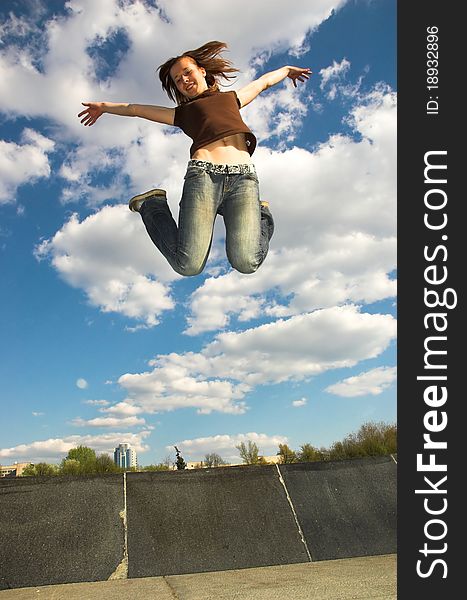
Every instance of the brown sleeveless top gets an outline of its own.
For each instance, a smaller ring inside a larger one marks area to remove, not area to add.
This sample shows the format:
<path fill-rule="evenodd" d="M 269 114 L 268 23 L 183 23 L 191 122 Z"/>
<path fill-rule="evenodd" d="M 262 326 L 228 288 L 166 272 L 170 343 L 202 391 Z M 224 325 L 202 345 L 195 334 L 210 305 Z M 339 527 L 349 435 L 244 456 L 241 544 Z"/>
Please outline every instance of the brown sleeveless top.
<path fill-rule="evenodd" d="M 256 138 L 242 119 L 239 112 L 240 102 L 235 91 L 223 92 L 207 90 L 195 98 L 176 107 L 175 110 L 174 125 L 182 129 L 193 141 L 190 151 L 190 158 L 199 149 L 213 142 L 238 133 L 244 133 L 248 152 L 252 155 L 256 146 Z"/>

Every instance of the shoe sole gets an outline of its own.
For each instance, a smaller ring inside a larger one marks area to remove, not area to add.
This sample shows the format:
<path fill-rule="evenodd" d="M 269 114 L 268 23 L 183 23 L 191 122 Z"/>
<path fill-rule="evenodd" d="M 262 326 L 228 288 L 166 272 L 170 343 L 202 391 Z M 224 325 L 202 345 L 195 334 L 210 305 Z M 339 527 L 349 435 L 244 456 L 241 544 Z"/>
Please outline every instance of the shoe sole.
<path fill-rule="evenodd" d="M 136 207 L 139 201 L 143 201 L 149 198 L 154 197 L 166 197 L 166 193 L 165 190 L 159 189 L 154 189 L 149 191 L 142 194 L 137 195 L 131 198 L 129 202 L 129 209 L 134 212 L 139 212 Z"/>

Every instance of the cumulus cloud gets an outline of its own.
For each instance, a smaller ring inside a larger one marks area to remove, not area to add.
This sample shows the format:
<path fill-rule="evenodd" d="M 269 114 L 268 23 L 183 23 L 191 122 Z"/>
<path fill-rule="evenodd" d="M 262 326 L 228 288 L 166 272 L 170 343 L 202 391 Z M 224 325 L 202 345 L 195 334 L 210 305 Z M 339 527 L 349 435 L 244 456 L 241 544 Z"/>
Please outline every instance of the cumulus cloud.
<path fill-rule="evenodd" d="M 188 457 L 193 461 L 204 459 L 205 454 L 214 452 L 220 454 L 225 459 L 235 462 L 241 462 L 236 446 L 242 443 L 247 443 L 249 440 L 255 443 L 258 447 L 260 455 L 268 455 L 275 454 L 279 444 L 287 444 L 289 439 L 285 436 L 275 435 L 271 436 L 263 433 L 251 432 L 233 435 L 223 434 L 180 441 L 174 444 L 183 452 L 186 459 Z M 167 451 L 174 446 L 166 446 Z"/>
<path fill-rule="evenodd" d="M 126 417 L 133 416 L 142 412 L 141 408 L 133 405 L 126 402 L 120 402 L 107 408 L 102 408 L 98 410 L 103 413 L 108 413 L 114 416 L 122 417 Z"/>
<path fill-rule="evenodd" d="M 305 398 L 301 398 L 301 399 L 293 401 L 292 404 L 293 407 L 301 407 L 306 405 L 307 403 L 307 399 Z"/>
<path fill-rule="evenodd" d="M 323 89 L 331 79 L 341 78 L 350 68 L 350 62 L 344 57 L 340 63 L 338 63 L 334 60 L 332 65 L 328 67 L 324 68 L 319 71 L 321 78 L 320 88 Z"/>
<path fill-rule="evenodd" d="M 350 63 L 345 57 L 339 64 L 334 60 L 331 66 L 322 69 L 318 72 L 321 76 L 320 89 L 324 91 L 328 87 L 327 96 L 329 100 L 334 100 L 340 90 L 345 95 L 354 95 L 358 92 L 359 84 L 354 85 L 350 84 L 343 84 L 340 82 L 344 79 L 350 68 Z"/>
<path fill-rule="evenodd" d="M 378 395 L 395 382 L 397 369 L 394 367 L 379 367 L 369 371 L 358 374 L 360 375 L 350 377 L 327 387 L 325 391 L 339 396 L 348 397 L 355 397 L 367 395 Z"/>
<path fill-rule="evenodd" d="M 27 183 L 31 184 L 40 178 L 46 178 L 50 176 L 51 170 L 48 154 L 54 151 L 55 142 L 32 129 L 26 128 L 22 132 L 20 143 L 10 142 L 0 139 L 0 204 L 14 202 L 17 189 L 20 185 Z"/>
<path fill-rule="evenodd" d="M 107 406 L 110 404 L 109 401 L 105 400 L 84 400 L 83 403 L 91 406 Z"/>
<path fill-rule="evenodd" d="M 246 410 L 246 404 L 243 400 L 246 393 L 250 390 L 250 386 L 243 384 L 236 385 L 230 381 L 214 378 L 210 379 L 195 371 L 193 372 L 187 364 L 177 364 L 177 355 L 168 355 L 175 360 L 168 358 L 166 363 L 150 372 L 138 374 L 125 374 L 120 377 L 119 382 L 128 394 L 131 401 L 150 413 L 174 410 L 187 407 L 196 408 L 199 414 L 209 414 L 214 411 L 232 414 L 243 414 Z"/>
<path fill-rule="evenodd" d="M 44 416 L 45 414 L 44 412 L 32 411 L 32 415 L 35 417 Z"/>
<path fill-rule="evenodd" d="M 143 430 L 135 433 L 127 432 L 112 432 L 96 435 L 73 435 L 62 438 L 53 438 L 21 444 L 13 447 L 0 449 L 0 459 L 4 459 L 21 462 L 25 461 L 38 462 L 44 461 L 51 462 L 57 462 L 64 458 L 70 449 L 74 448 L 80 445 L 88 446 L 93 449 L 98 453 L 107 453 L 112 454 L 115 447 L 123 441 L 127 442 L 133 446 L 138 453 L 146 452 L 150 447 L 143 441 L 152 434 L 150 430 Z"/>
<path fill-rule="evenodd" d="M 304 117 L 307 113 L 308 107 L 305 97 L 307 92 L 305 87 L 295 89 L 284 83 L 278 90 L 259 97 L 242 111 L 242 117 L 245 121 L 255 131 L 255 135 L 263 142 L 274 136 L 288 143 L 293 141 L 300 129 Z"/>
<path fill-rule="evenodd" d="M 165 260 L 156 250 L 146 233 L 139 215 L 130 212 L 127 206 L 118 205 L 107 207 L 81 221 L 76 214 L 49 240 L 44 240 L 36 247 L 35 254 L 38 259 L 48 259 L 64 279 L 72 286 L 84 290 L 91 304 L 98 307 L 104 312 L 117 312 L 133 319 L 142 320 L 148 326 L 158 325 L 160 314 L 174 307 L 174 301 L 171 296 L 169 287 L 165 282 L 181 277 L 172 271 Z"/>
<path fill-rule="evenodd" d="M 238 333 L 233 332 L 221 333 L 199 353 L 189 352 L 183 354 L 171 353 L 167 355 L 160 355 L 149 363 L 154 370 L 138 374 L 125 374 L 120 377 L 119 384 L 126 390 L 130 403 L 139 406 L 146 412 L 166 411 L 184 407 L 195 407 L 201 414 L 216 411 L 239 414 L 247 409 L 245 397 L 256 385 L 274 384 L 289 381 L 300 381 L 332 369 L 353 366 L 362 360 L 376 357 L 387 348 L 396 333 L 395 319 L 389 315 L 361 313 L 356 306 L 347 306 L 324 309 L 283 319 Z"/>
<path fill-rule="evenodd" d="M 81 389 L 86 389 L 88 386 L 88 382 L 83 378 L 78 378 L 76 382 L 76 386 Z"/>
<path fill-rule="evenodd" d="M 105 427 L 132 427 L 145 424 L 146 423 L 144 418 L 138 418 L 134 416 L 128 417 L 98 417 L 91 419 L 83 419 L 79 417 L 72 420 L 72 424 L 79 427 L 96 427 L 100 428 Z"/>

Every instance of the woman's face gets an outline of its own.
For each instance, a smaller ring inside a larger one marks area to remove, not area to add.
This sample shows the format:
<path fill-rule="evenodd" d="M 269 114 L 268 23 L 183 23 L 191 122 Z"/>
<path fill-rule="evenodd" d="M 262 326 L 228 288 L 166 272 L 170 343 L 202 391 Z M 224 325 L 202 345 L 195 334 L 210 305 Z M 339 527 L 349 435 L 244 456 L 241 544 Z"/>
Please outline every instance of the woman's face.
<path fill-rule="evenodd" d="M 207 90 L 208 88 L 205 78 L 206 72 L 204 68 L 198 66 L 194 60 L 190 57 L 183 57 L 174 64 L 170 70 L 170 74 L 177 88 L 181 94 L 188 98 L 193 98 Z"/>

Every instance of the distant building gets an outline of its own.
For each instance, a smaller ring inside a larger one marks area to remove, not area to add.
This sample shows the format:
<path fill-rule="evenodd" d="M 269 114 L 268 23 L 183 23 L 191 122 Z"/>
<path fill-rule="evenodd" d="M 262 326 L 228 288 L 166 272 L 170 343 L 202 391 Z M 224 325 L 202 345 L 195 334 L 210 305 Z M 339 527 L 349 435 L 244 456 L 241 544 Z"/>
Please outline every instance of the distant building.
<path fill-rule="evenodd" d="M 33 463 L 28 462 L 22 463 L 15 462 L 13 465 L 5 466 L 0 466 L 0 478 L 9 477 L 16 477 L 21 476 L 24 470 Z"/>
<path fill-rule="evenodd" d="M 114 451 L 114 461 L 116 465 L 124 469 L 133 467 L 137 468 L 137 458 L 136 451 L 127 443 L 121 443 Z"/>

